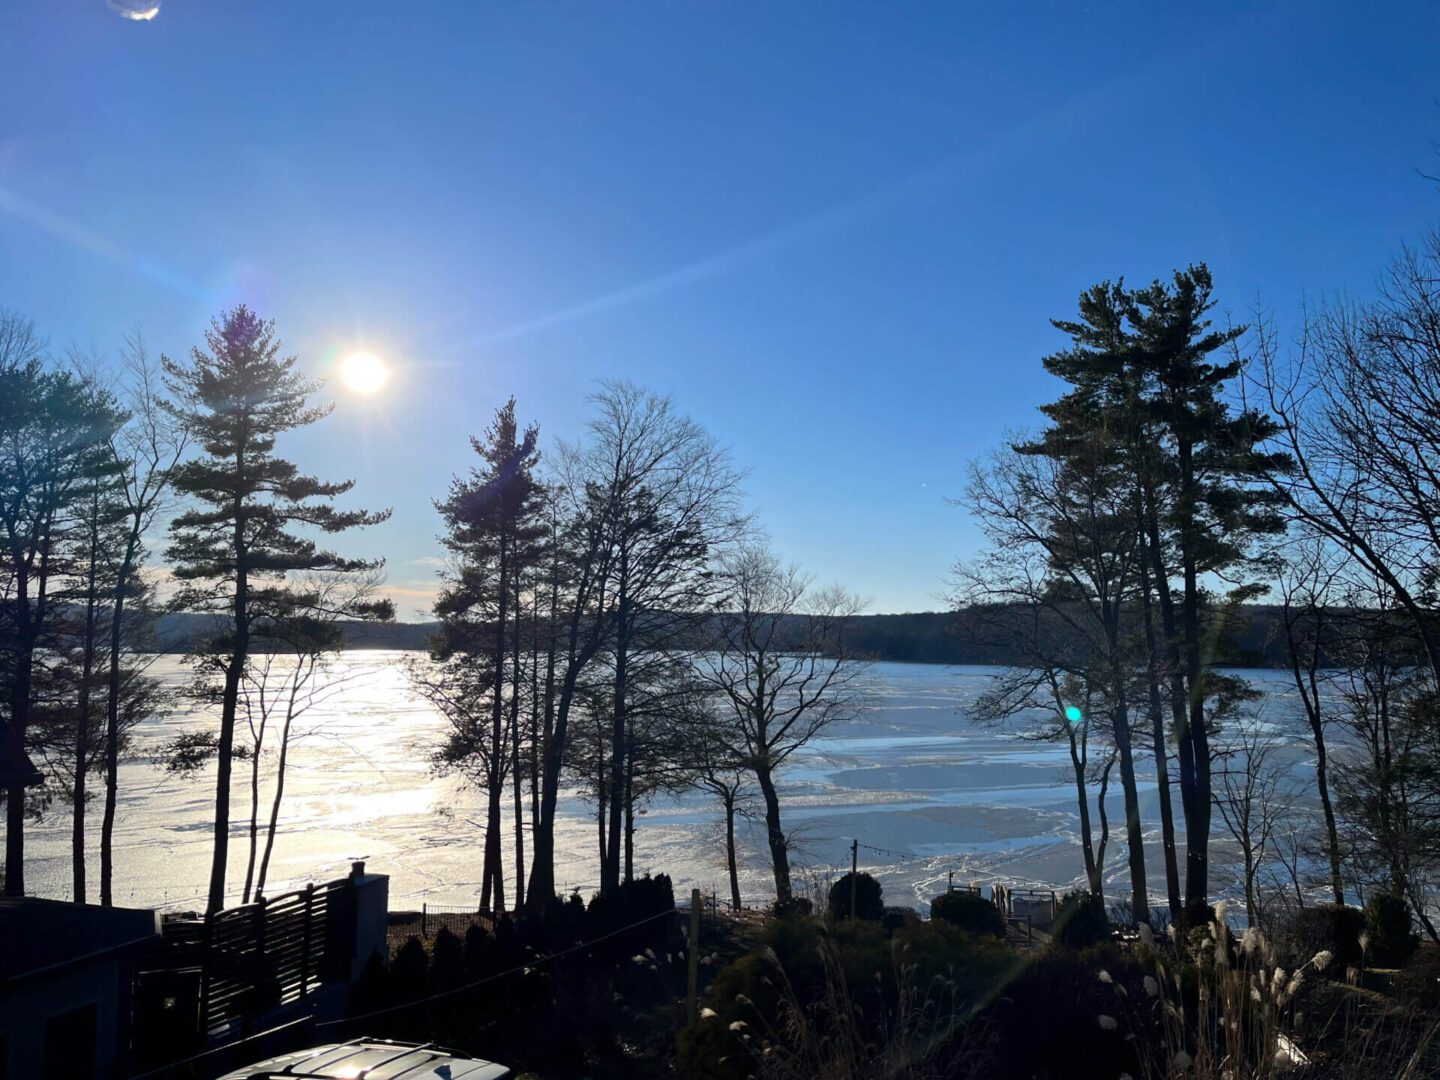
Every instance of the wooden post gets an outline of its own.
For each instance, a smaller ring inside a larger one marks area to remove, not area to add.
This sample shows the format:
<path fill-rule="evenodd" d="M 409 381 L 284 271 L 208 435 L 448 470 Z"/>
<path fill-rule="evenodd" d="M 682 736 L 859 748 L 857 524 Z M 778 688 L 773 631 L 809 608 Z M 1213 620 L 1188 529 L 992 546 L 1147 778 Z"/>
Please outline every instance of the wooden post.
<path fill-rule="evenodd" d="M 858 879 L 858 839 L 852 839 L 852 862 L 850 896 L 850 918 L 856 918 L 857 891 Z"/>
<path fill-rule="evenodd" d="M 422 901 L 422 938 L 428 938 L 428 904 Z"/>
<path fill-rule="evenodd" d="M 300 991 L 302 997 L 307 995 L 310 972 L 312 964 L 313 918 L 315 887 L 313 881 L 307 885 L 305 893 Z"/>
<path fill-rule="evenodd" d="M 202 1046 L 208 1034 L 208 1016 L 210 1001 L 212 962 L 213 923 L 214 913 L 207 910 L 204 916 L 203 926 L 200 995 L 198 1025 L 200 1039 Z"/>
<path fill-rule="evenodd" d="M 697 1017 L 698 999 L 698 979 L 701 893 L 698 887 L 692 888 L 688 940 L 688 974 L 686 1018 L 688 1025 L 694 1023 Z"/>

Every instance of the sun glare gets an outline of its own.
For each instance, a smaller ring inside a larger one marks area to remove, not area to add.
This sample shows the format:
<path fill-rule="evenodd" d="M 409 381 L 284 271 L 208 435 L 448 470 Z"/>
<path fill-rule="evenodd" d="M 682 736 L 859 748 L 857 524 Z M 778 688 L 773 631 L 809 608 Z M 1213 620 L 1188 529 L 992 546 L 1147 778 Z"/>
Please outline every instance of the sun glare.
<path fill-rule="evenodd" d="M 348 389 L 355 393 L 363 395 L 373 395 L 382 389 L 389 379 L 389 372 L 381 360 L 372 353 L 364 352 L 356 352 L 343 357 L 340 367 L 341 380 Z"/>

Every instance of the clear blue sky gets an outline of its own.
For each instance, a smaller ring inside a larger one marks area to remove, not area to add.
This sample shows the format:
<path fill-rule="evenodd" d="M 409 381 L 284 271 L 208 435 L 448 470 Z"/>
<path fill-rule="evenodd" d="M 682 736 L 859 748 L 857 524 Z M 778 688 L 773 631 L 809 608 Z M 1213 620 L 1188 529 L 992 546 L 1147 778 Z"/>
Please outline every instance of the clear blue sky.
<path fill-rule="evenodd" d="M 1038 361 L 1060 343 L 1047 319 L 1070 314 L 1079 290 L 1107 276 L 1146 280 L 1194 260 L 1210 262 L 1223 301 L 1241 314 L 1259 297 L 1290 327 L 1304 299 L 1369 288 L 1391 252 L 1440 216 L 1440 194 L 1417 171 L 1440 169 L 1440 7 L 1434 4 L 1009 4 L 366 2 L 168 0 L 150 22 L 123 20 L 101 0 L 8 0 L 0 19 L 0 303 L 32 317 L 54 344 L 109 353 L 137 322 L 156 350 L 183 355 L 218 309 L 242 300 L 275 319 L 286 345 L 316 372 L 348 348 L 367 345 L 397 368 L 391 394 L 366 402 L 336 389 L 337 414 L 288 448 L 319 474 L 356 476 L 359 503 L 394 506 L 395 518 L 351 546 L 386 558 L 401 608 L 411 618 L 432 586 L 436 496 L 468 461 L 466 441 L 509 393 L 550 439 L 578 434 L 594 379 L 619 376 L 672 395 L 749 468 L 748 494 L 779 548 L 820 575 L 872 596 L 872 611 L 936 609 L 951 563 L 976 548 L 976 532 L 944 497 L 960 493 L 966 462 L 1037 418 L 1034 407 L 1057 393 Z"/>

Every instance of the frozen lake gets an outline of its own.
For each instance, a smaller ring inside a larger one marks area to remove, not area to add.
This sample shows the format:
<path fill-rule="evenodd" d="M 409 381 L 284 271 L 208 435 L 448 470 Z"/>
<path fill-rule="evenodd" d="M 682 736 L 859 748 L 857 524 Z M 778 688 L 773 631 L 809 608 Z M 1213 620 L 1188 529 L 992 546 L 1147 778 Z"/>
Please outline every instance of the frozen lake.
<path fill-rule="evenodd" d="M 787 770 L 782 789 L 786 826 L 797 835 L 795 863 L 820 876 L 848 865 L 850 837 L 861 841 L 861 864 L 882 881 L 888 903 L 922 903 L 944 886 L 947 878 L 1063 887 L 1084 881 L 1073 789 L 1064 745 L 1030 742 L 971 722 L 969 708 L 993 676 L 993 669 L 877 662 L 869 667 L 865 708 L 856 722 L 834 727 Z M 331 698 L 298 720 L 268 892 L 343 875 L 356 857 L 391 877 L 392 906 L 474 903 L 479 891 L 483 794 L 431 773 L 429 759 L 443 732 L 440 718 L 408 689 L 400 652 L 351 652 L 344 659 L 352 677 Z M 147 722 L 135 731 L 136 760 L 123 765 L 116 837 L 116 901 L 122 905 L 174 907 L 203 901 L 210 857 L 214 767 L 187 778 L 168 776 L 153 765 L 152 751 L 180 731 L 213 721 L 184 711 Z M 649 806 L 637 822 L 636 869 L 670 872 L 679 891 L 695 885 L 727 895 L 717 807 L 700 795 Z M 61 898 L 70 896 L 70 823 L 67 809 L 58 807 L 28 832 L 27 873 L 32 894 Z M 592 890 L 597 880 L 594 811 L 580 799 L 568 799 L 557 832 L 557 883 Z M 757 903 L 772 892 L 760 822 L 742 822 L 742 893 Z M 237 892 L 243 879 L 249 807 L 248 763 L 236 762 L 230 883 Z M 1152 761 L 1138 760 L 1152 890 L 1164 895 Z M 1244 673 L 1272 694 L 1262 709 L 1265 720 L 1293 730 L 1295 715 L 1285 672 L 1253 671 Z M 1111 897 L 1127 891 L 1123 838 L 1113 835 L 1106 861 Z M 152 671 L 174 685 L 185 677 L 178 657 L 163 657 Z M 1109 797 L 1112 831 L 1123 821 L 1117 775 Z M 98 854 L 89 863 L 92 894 L 98 887 Z M 91 803 L 92 838 L 98 837 L 100 806 Z M 506 875 L 513 866 L 507 836 Z"/>

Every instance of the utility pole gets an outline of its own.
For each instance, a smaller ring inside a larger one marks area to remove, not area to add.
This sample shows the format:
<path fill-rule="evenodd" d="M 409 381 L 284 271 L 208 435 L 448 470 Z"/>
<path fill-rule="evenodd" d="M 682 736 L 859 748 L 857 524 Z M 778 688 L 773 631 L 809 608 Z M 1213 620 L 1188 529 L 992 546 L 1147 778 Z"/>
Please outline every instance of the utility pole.
<path fill-rule="evenodd" d="M 856 918 L 856 914 L 858 875 L 858 838 L 852 840 L 852 858 L 850 900 L 850 918 Z"/>

